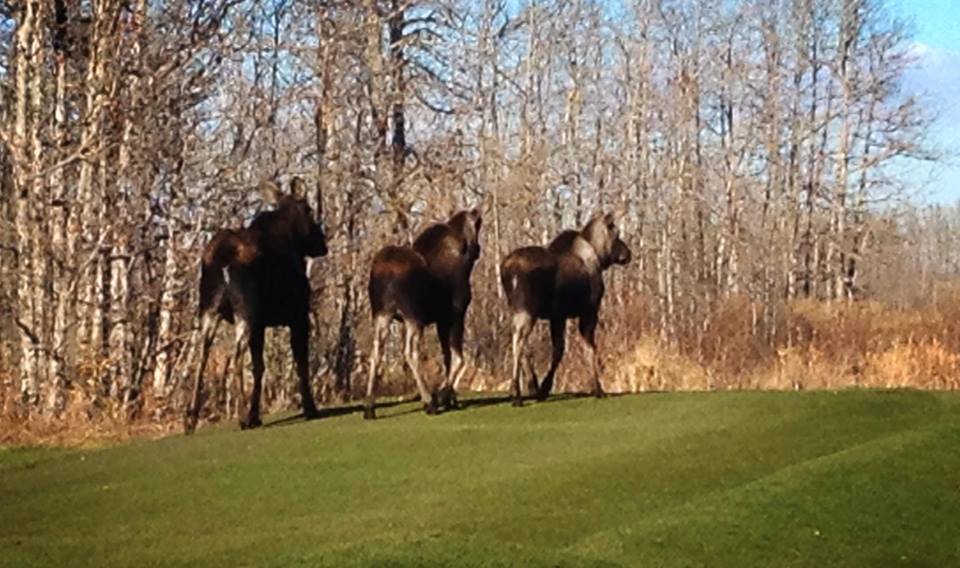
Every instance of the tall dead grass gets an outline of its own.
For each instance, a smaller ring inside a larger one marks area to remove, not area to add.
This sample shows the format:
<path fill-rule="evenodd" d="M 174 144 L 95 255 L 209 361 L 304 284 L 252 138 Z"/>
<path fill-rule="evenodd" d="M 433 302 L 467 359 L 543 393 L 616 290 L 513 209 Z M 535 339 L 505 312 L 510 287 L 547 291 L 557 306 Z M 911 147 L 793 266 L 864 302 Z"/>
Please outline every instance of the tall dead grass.
<path fill-rule="evenodd" d="M 900 308 L 879 301 L 825 302 L 804 300 L 783 304 L 763 319 L 763 306 L 740 295 L 709 301 L 700 299 L 677 315 L 671 339 L 659 337 L 657 304 L 642 297 L 612 297 L 604 309 L 600 333 L 604 388 L 609 392 L 625 393 L 675 390 L 895 388 L 960 389 L 960 286 L 941 287 L 924 307 Z M 93 363 L 78 369 L 68 389 L 63 411 L 55 415 L 21 404 L 14 369 L 0 367 L 0 444 L 86 445 L 179 431 L 189 386 L 179 383 L 172 394 L 158 400 L 147 387 L 131 404 L 123 404 L 96 380 L 101 368 Z M 471 318 L 468 351 L 472 364 L 462 386 L 467 390 L 509 390 L 509 322 L 502 317 L 502 305 L 481 304 Z M 230 342 L 225 340 L 211 354 L 206 381 L 203 421 L 212 422 L 233 419 L 246 409 L 250 378 L 248 358 L 244 360 L 246 392 L 233 375 L 236 364 L 226 365 Z M 278 334 L 267 351 L 268 371 L 265 377 L 264 408 L 268 411 L 300 407 L 284 334 Z M 572 321 L 568 333 L 568 349 L 556 381 L 559 391 L 587 392 L 590 388 L 590 368 Z M 383 396 L 411 393 L 414 385 L 404 370 L 397 340 L 393 341 L 385 378 L 377 391 Z M 425 335 L 421 369 L 428 381 L 435 385 L 443 374 L 439 350 L 432 332 Z M 360 332 L 350 393 L 355 400 L 363 396 L 366 380 L 365 327 Z M 540 324 L 532 337 L 531 349 L 539 376 L 546 370 L 550 355 L 550 344 L 545 323 Z M 315 379 L 318 399 L 327 404 L 340 400 L 331 392 L 332 374 L 319 360 Z"/>
<path fill-rule="evenodd" d="M 678 341 L 662 342 L 641 330 L 610 322 L 605 337 L 607 389 L 617 392 L 639 392 L 650 390 L 775 389 L 832 389 L 852 387 L 942 389 L 960 389 L 960 288 L 941 290 L 930 304 L 922 308 L 900 309 L 878 301 L 825 302 L 804 300 L 784 304 L 771 329 L 758 324 L 755 316 L 762 307 L 738 296 L 717 301 L 696 329 L 680 330 Z M 583 373 L 583 367 L 570 372 Z"/>
<path fill-rule="evenodd" d="M 154 438 L 163 436 L 177 430 L 181 422 L 168 415 L 150 414 L 132 410 L 120 402 L 106 398 L 95 402 L 87 390 L 80 388 L 68 390 L 68 399 L 59 413 L 40 412 L 21 403 L 19 390 L 8 374 L 0 379 L 0 446 L 42 446 L 90 447 L 137 438 Z M 136 408 L 156 408 L 161 405 L 147 394 L 137 403 Z"/>

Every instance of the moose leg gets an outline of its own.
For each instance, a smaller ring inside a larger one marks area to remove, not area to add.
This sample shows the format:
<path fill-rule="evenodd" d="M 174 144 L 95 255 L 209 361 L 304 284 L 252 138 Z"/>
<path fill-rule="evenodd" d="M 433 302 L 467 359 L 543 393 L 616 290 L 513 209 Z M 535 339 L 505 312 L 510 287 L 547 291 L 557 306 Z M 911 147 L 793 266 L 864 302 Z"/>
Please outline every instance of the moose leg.
<path fill-rule="evenodd" d="M 457 394 L 459 383 L 466 371 L 466 364 L 463 355 L 464 318 L 461 314 L 453 323 L 449 330 L 448 338 L 450 349 L 450 363 L 448 367 L 448 374 L 440 394 L 441 398 L 441 404 L 447 409 L 453 409 L 458 408 Z"/>
<path fill-rule="evenodd" d="M 455 363 L 452 359 L 451 346 L 451 335 L 452 325 L 447 321 L 439 321 L 437 324 L 437 333 L 440 344 L 443 357 L 445 374 L 444 379 L 439 390 L 438 402 L 440 406 L 448 407 L 450 392 L 450 386 L 452 383 Z"/>
<path fill-rule="evenodd" d="M 249 346 L 252 365 L 253 383 L 248 417 L 240 422 L 241 429 L 247 429 L 259 427 L 262 423 L 260 417 L 260 401 L 262 386 L 262 378 L 264 370 L 263 351 L 264 347 L 265 329 L 262 324 L 250 325 L 249 336 Z"/>
<path fill-rule="evenodd" d="M 319 413 L 315 404 L 310 383 L 309 370 L 309 319 L 305 317 L 301 323 L 290 327 L 290 338 L 291 348 L 297 369 L 302 408 L 305 419 L 319 418 Z"/>
<path fill-rule="evenodd" d="M 566 320 L 562 318 L 555 318 L 550 321 L 550 327 L 552 346 L 552 357 L 550 367 L 544 379 L 540 385 L 537 394 L 538 400 L 546 400 L 552 389 L 556 372 L 564 354 L 565 348 L 565 342 Z"/>
<path fill-rule="evenodd" d="M 187 434 L 193 433 L 197 424 L 201 403 L 202 380 L 211 346 L 220 322 L 219 316 L 208 312 L 203 314 L 201 324 L 200 347 L 199 359 L 194 380 L 190 405 L 184 420 L 184 429 Z"/>
<path fill-rule="evenodd" d="M 465 315 L 462 315 L 455 324 L 452 333 L 452 342 L 453 360 L 455 372 L 452 375 L 452 386 L 454 398 L 459 388 L 460 381 L 466 373 L 467 367 L 466 360 L 463 354 L 463 349 L 464 327 Z M 457 400 L 454 400 L 455 405 Z"/>
<path fill-rule="evenodd" d="M 538 381 L 537 379 L 533 353 L 529 350 L 525 349 L 526 353 L 527 370 L 529 377 L 527 385 L 528 389 L 528 393 L 532 396 L 536 395 L 539 389 Z"/>
<path fill-rule="evenodd" d="M 247 335 L 248 327 L 246 321 L 241 318 L 236 321 L 235 330 L 234 360 L 235 364 L 234 372 L 235 376 L 237 392 L 235 407 L 229 410 L 239 415 L 245 397 L 244 380 L 244 368 L 245 362 L 244 345 L 248 338 Z"/>
<path fill-rule="evenodd" d="M 522 379 L 522 371 L 521 362 L 526 342 L 533 325 L 533 319 L 527 312 L 519 312 L 514 314 L 513 319 L 512 349 L 513 395 L 513 406 L 521 407 L 523 404 L 521 383 Z"/>
<path fill-rule="evenodd" d="M 437 411 L 437 398 L 435 393 L 430 393 L 425 384 L 419 372 L 419 345 L 422 334 L 422 326 L 415 321 L 405 320 L 405 336 L 404 355 L 406 364 L 414 378 L 421 396 L 421 400 L 424 404 L 424 408 L 427 414 L 435 414 Z"/>
<path fill-rule="evenodd" d="M 381 371 L 383 355 L 382 345 L 386 337 L 390 321 L 389 317 L 378 315 L 374 319 L 373 342 L 369 364 L 369 373 L 364 410 L 364 419 L 373 419 L 376 417 L 375 410 L 375 385 L 379 377 Z"/>
<path fill-rule="evenodd" d="M 600 380 L 600 362 L 596 344 L 595 336 L 598 319 L 596 312 L 579 318 L 579 331 L 587 346 L 592 370 L 593 386 L 592 394 L 599 398 L 604 396 L 604 392 Z"/>

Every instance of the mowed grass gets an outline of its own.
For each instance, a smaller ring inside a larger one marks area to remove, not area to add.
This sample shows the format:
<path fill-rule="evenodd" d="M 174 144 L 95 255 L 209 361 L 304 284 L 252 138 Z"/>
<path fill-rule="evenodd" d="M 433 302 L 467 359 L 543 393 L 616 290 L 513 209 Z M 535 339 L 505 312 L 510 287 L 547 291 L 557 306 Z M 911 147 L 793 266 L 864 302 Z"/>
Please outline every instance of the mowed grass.
<path fill-rule="evenodd" d="M 0 450 L 0 566 L 345 566 L 349 565 L 552 566 L 960 566 L 960 396 L 951 393 L 846 391 L 793 393 L 770 392 L 655 394 L 609 398 L 554 400 L 520 409 L 479 401 L 462 411 L 427 418 L 408 404 L 382 410 L 380 421 L 366 422 L 356 413 L 310 422 L 292 421 L 248 433 L 222 426 L 205 429 L 193 437 L 176 436 L 97 450 Z"/>

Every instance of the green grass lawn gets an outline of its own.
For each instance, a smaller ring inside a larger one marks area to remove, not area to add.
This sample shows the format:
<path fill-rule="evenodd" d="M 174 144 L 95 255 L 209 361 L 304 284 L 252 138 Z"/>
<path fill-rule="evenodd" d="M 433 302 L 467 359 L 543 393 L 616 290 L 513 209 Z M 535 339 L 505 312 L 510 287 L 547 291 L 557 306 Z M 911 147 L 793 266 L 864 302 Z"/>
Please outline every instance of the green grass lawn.
<path fill-rule="evenodd" d="M 761 392 L 639 395 L 613 398 L 553 400 L 516 410 L 507 404 L 475 404 L 462 411 L 426 417 L 409 404 L 381 410 L 382 419 L 367 423 L 356 413 L 307 423 L 292 421 L 248 433 L 225 427 L 207 428 L 193 437 L 176 436 L 97 450 L 0 449 L 0 566 L 342 566 L 346 565 L 685 566 L 960 566 L 960 394 L 850 391 L 793 393 Z"/>

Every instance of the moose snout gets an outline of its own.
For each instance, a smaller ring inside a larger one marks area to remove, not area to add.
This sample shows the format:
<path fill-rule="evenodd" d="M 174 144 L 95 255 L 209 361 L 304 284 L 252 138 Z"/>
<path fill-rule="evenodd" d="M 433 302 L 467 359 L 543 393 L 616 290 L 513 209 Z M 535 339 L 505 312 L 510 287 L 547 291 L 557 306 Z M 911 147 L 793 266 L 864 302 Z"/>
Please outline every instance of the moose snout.
<path fill-rule="evenodd" d="M 629 263 L 632 259 L 632 252 L 622 240 L 618 239 L 616 240 L 614 245 L 613 258 L 616 264 L 624 265 Z"/>

